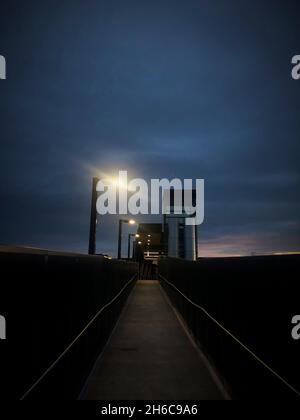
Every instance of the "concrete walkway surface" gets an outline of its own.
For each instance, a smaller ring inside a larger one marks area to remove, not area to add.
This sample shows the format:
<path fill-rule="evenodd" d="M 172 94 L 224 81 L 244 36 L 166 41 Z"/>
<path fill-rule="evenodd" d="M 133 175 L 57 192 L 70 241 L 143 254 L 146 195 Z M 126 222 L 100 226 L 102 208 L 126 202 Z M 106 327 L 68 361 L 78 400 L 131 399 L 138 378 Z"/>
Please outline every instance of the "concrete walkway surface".
<path fill-rule="evenodd" d="M 178 319 L 157 281 L 138 281 L 131 295 L 108 344 L 95 366 L 93 373 L 88 382 L 84 399 L 89 400 L 224 400 L 224 395 L 214 380 L 205 362 L 200 353 L 192 343 Z"/>

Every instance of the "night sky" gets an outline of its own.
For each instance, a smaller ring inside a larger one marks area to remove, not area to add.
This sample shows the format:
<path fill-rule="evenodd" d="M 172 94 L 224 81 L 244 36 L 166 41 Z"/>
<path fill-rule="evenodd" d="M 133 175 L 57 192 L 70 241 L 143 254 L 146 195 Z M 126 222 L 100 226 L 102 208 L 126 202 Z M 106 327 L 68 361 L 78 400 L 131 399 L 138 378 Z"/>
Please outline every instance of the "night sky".
<path fill-rule="evenodd" d="M 300 1 L 160 0 L 73 0 L 13 1 L 0 1 L 0 53 L 7 59 L 7 80 L 0 80 L 0 243 L 26 245 L 59 250 L 87 251 L 89 225 L 91 176 L 97 172 L 116 174 L 119 169 L 127 169 L 131 175 L 148 179 L 161 177 L 204 178 L 206 183 L 205 222 L 199 229 L 199 255 L 216 255 L 300 251 L 300 82 L 291 78 L 291 58 L 300 52 Z M 115 217 L 105 217 L 100 221 L 98 231 L 98 252 L 116 254 L 117 222 Z M 145 222 L 153 219 L 141 217 Z"/>

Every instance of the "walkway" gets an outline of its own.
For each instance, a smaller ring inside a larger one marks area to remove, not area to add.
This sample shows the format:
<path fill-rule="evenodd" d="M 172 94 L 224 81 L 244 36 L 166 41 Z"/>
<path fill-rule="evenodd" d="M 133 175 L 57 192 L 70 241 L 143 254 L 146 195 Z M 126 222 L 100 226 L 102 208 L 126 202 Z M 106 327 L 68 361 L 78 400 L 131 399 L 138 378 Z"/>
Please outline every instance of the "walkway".
<path fill-rule="evenodd" d="M 157 281 L 139 281 L 132 293 L 115 330 L 103 354 L 96 364 L 94 371 L 88 383 L 85 399 L 90 400 L 191 400 L 224 399 L 223 395 L 213 379 L 200 353 L 193 344 L 179 321 Z"/>

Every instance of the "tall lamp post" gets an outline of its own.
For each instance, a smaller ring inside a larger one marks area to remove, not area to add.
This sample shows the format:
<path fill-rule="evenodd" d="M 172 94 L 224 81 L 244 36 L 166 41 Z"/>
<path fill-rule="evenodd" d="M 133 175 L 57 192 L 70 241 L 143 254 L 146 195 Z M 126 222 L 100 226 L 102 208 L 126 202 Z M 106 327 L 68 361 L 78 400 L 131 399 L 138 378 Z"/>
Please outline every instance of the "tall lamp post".
<path fill-rule="evenodd" d="M 122 241 L 122 227 L 123 223 L 130 224 L 130 225 L 134 225 L 135 223 L 135 221 L 131 219 L 130 220 L 126 219 L 120 219 L 119 222 L 118 240 L 118 259 L 121 259 Z"/>
<path fill-rule="evenodd" d="M 138 234 L 135 235 L 135 240 L 133 242 L 133 246 L 132 259 L 135 260 L 136 260 L 136 253 L 137 243 L 137 239 L 140 238 L 140 235 Z"/>
<path fill-rule="evenodd" d="M 131 239 L 132 237 L 137 238 L 139 238 L 139 234 L 129 233 L 128 236 L 128 260 L 131 259 Z M 133 247 L 133 255 L 134 253 L 134 245 Z M 134 259 L 134 256 L 133 257 Z"/>
<path fill-rule="evenodd" d="M 89 243 L 89 248 L 88 252 L 90 255 L 94 255 L 96 251 L 96 239 L 97 217 L 97 212 L 96 207 L 97 197 L 97 193 L 96 189 L 99 178 L 95 177 L 94 176 L 92 183 L 92 190 L 91 207 L 90 222 Z"/>

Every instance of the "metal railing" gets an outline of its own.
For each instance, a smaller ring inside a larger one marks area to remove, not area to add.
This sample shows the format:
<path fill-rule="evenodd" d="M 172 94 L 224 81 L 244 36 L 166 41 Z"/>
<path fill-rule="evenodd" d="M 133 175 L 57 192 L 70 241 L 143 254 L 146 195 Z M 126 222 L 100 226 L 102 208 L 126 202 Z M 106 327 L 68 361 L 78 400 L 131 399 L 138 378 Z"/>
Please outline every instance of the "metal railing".
<path fill-rule="evenodd" d="M 91 256 L 31 249 L 0 247 L 0 264 L 2 288 L 0 299 L 4 304 L 8 327 L 8 338 L 5 342 L 9 356 L 7 360 L 8 370 L 14 372 L 14 380 L 11 388 L 7 387 L 6 391 L 9 397 L 16 399 L 24 398 L 29 399 L 77 399 L 97 358 L 103 349 L 137 277 L 139 267 L 136 263 L 113 260 L 98 256 Z"/>
<path fill-rule="evenodd" d="M 135 274 L 122 288 L 113 299 L 101 308 L 86 325 L 82 330 L 72 341 L 65 349 L 57 358 L 43 373 L 34 383 L 23 395 L 19 400 L 23 400 L 29 396 L 47 377 L 63 359 L 73 348 L 78 342 L 86 333 L 90 327 L 92 327 L 95 322 L 105 310 L 115 303 L 116 301 L 134 280 L 136 279 L 137 275 Z"/>
<path fill-rule="evenodd" d="M 289 324 L 281 334 L 282 342 L 273 337 L 276 325 L 283 326 L 279 323 L 281 318 L 287 317 L 297 300 L 289 290 L 286 279 L 282 284 L 277 280 L 273 280 L 273 288 L 269 289 L 270 284 L 263 284 L 267 271 L 272 276 L 274 268 L 279 276 L 290 267 L 295 269 L 300 257 L 291 259 L 264 259 L 254 260 L 240 259 L 194 262 L 172 259 L 165 259 L 159 262 L 159 277 L 162 286 L 181 315 L 197 342 L 219 374 L 231 396 L 237 399 L 258 398 L 281 398 L 292 399 L 300 397 L 299 386 L 299 378 L 297 370 L 297 343 L 288 336 Z M 263 328 L 264 317 L 266 316 L 268 329 Z M 246 283 L 255 275 L 251 287 Z M 272 308 L 277 311 L 272 315 Z M 266 278 L 265 283 L 272 282 Z M 286 300 L 289 292 L 290 300 Z"/>

